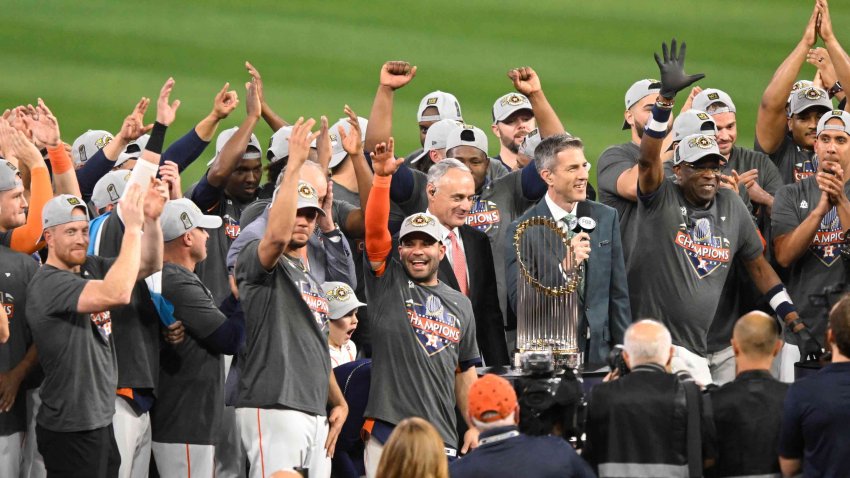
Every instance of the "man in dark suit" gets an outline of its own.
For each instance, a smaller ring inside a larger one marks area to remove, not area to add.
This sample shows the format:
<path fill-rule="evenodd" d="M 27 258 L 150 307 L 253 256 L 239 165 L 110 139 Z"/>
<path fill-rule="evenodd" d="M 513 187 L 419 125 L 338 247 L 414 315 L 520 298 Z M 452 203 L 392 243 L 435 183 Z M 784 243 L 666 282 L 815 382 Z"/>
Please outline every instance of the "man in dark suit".
<path fill-rule="evenodd" d="M 581 140 L 566 133 L 544 139 L 535 151 L 536 167 L 549 188 L 544 198 L 515 221 L 507 232 L 505 244 L 505 270 L 510 308 L 515 314 L 517 309 L 517 256 L 513 241 L 514 233 L 521 222 L 536 216 L 553 218 L 565 225 L 575 222 L 576 218 L 591 217 L 596 225 L 592 231 L 577 233 L 570 239 L 576 259 L 586 264 L 579 291 L 580 308 L 579 337 L 579 344 L 587 364 L 604 364 L 612 345 L 622 343 L 625 330 L 631 322 L 631 317 L 618 216 L 615 209 L 587 199 L 588 162 L 585 157 Z M 552 250 L 533 250 L 533 261 L 539 264 L 561 262 L 563 257 L 556 258 Z"/>
<path fill-rule="evenodd" d="M 453 288 L 465 294 L 471 301 L 475 317 L 477 340 L 484 363 L 488 366 L 508 365 L 509 361 L 502 315 L 498 300 L 494 261 L 488 235 L 466 224 L 475 191 L 475 183 L 469 168 L 456 159 L 447 158 L 429 168 L 426 190 L 428 208 L 426 212 L 436 217 L 441 227 L 446 254 L 439 267 L 438 279 Z"/>

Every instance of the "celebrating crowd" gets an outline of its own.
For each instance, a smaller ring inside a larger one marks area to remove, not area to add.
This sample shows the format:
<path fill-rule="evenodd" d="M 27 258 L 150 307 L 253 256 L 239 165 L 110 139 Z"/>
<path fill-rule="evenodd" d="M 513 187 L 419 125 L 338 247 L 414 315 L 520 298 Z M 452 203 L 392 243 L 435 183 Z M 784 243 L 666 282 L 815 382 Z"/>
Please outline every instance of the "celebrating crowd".
<path fill-rule="evenodd" d="M 114 134 L 91 129 L 67 144 L 59 119 L 43 100 L 5 110 L 0 126 L 0 477 L 83 477 L 450 476 L 847 476 L 850 435 L 842 420 L 850 418 L 850 299 L 844 295 L 850 264 L 846 235 L 850 222 L 850 121 L 843 84 L 850 85 L 850 59 L 835 36 L 826 0 L 817 0 L 799 42 L 770 79 L 759 104 L 753 150 L 737 144 L 737 109 L 731 93 L 707 85 L 706 75 L 685 73 L 686 45 L 673 40 L 655 55 L 659 78 L 635 81 L 625 92 L 625 143 L 608 147 L 596 161 L 598 202 L 582 140 L 566 131 L 532 67 L 519 67 L 506 74 L 512 89 L 493 103 L 490 131 L 464 123 L 459 99 L 440 89 L 423 96 L 416 113 L 422 148 L 402 156 L 393 139 L 394 100 L 415 77 L 417 68 L 402 60 L 384 63 L 368 120 L 346 105 L 336 123 L 276 113 L 266 101 L 260 72 L 248 62 L 244 98 L 227 84 L 214 96 L 212 111 L 170 144 L 166 140 L 180 107 L 169 77 L 155 101 L 142 97 Z M 578 334 L 584 372 L 610 367 L 604 381 L 584 394 L 570 369 L 557 381 L 513 381 L 498 376 L 514 363 L 525 264 L 580 264 Z M 521 258 L 514 243 L 518 224 L 532 217 L 548 217 L 565 230 L 570 258 L 540 247 Z M 196 184 L 182 184 L 181 175 L 215 140 L 214 156 Z M 241 115 L 239 126 L 216 133 L 222 120 Z M 806 62 L 817 69 L 812 81 L 799 79 Z M 491 140 L 499 141 L 499 155 L 489 158 Z M 270 132 L 267 149 L 255 135 Z M 589 217 L 595 227 L 576 227 Z"/>

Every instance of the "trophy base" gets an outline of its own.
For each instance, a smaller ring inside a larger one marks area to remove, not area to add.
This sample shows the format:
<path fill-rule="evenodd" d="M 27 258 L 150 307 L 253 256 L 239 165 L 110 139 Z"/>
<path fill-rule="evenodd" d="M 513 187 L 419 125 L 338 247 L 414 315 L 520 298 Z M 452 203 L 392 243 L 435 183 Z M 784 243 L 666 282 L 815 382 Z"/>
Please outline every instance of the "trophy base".
<path fill-rule="evenodd" d="M 543 373 L 549 373 L 559 369 L 569 368 L 578 374 L 583 370 L 583 358 L 581 352 L 576 349 L 553 349 L 547 350 L 533 349 L 529 350 L 523 349 L 519 349 L 514 357 L 514 368 L 519 370 L 524 373 L 538 374 Z"/>

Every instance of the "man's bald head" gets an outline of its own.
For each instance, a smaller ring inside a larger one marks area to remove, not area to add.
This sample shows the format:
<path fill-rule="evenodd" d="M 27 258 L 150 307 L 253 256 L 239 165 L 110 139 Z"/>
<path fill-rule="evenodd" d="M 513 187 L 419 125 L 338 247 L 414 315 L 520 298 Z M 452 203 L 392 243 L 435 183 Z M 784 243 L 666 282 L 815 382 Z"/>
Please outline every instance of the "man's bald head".
<path fill-rule="evenodd" d="M 732 340 L 736 351 L 750 358 L 771 358 L 778 349 L 779 336 L 775 319 L 766 313 L 759 311 L 754 311 L 746 314 L 737 321 L 734 327 Z"/>
<path fill-rule="evenodd" d="M 664 366 L 669 362 L 672 352 L 672 340 L 668 329 L 661 323 L 653 320 L 645 319 L 632 324 L 625 332 L 624 345 L 625 358 L 630 369 L 643 364 L 653 363 Z"/>

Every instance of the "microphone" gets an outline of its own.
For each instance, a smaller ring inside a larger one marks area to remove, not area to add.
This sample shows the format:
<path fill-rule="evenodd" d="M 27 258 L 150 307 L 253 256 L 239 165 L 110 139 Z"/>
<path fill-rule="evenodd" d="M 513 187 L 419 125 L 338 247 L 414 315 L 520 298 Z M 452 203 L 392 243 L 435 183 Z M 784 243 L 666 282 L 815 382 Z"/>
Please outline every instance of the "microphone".
<path fill-rule="evenodd" d="M 570 228 L 573 232 L 577 234 L 583 232 L 590 233 L 595 229 L 597 225 L 596 221 L 592 218 L 588 216 L 579 217 L 571 219 L 569 224 Z"/>

